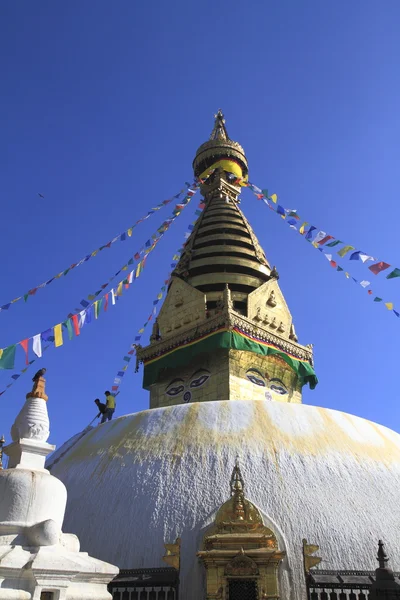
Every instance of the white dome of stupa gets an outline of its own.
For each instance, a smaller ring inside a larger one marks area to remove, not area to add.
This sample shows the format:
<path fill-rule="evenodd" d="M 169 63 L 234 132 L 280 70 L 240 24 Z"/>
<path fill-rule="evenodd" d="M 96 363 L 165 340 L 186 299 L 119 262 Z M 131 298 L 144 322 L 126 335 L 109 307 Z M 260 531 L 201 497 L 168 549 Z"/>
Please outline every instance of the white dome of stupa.
<path fill-rule="evenodd" d="M 321 566 L 326 569 L 375 569 L 374 558 L 377 539 L 384 538 L 394 566 L 400 563 L 399 510 L 400 484 L 400 435 L 387 428 L 342 412 L 297 404 L 262 401 L 215 401 L 148 410 L 122 417 L 93 429 L 71 447 L 62 447 L 50 459 L 51 472 L 63 481 L 68 490 L 69 500 L 65 520 L 67 529 L 77 534 L 85 551 L 122 568 L 162 566 L 163 544 L 181 536 L 181 598 L 204 599 L 205 574 L 196 554 L 201 549 L 203 538 L 221 506 L 229 497 L 229 480 L 237 454 L 245 483 L 246 497 L 259 509 L 265 525 L 275 533 L 280 548 L 286 555 L 279 572 L 281 598 L 299 598 L 304 596 L 304 576 L 302 558 L 302 538 L 320 546 Z"/>

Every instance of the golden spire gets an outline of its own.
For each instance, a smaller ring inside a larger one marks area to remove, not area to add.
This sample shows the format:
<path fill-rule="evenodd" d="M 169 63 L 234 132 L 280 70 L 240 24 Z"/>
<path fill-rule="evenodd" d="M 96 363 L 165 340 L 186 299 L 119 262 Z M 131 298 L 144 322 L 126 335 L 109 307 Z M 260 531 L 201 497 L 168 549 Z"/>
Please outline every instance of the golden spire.
<path fill-rule="evenodd" d="M 226 141 L 230 140 L 225 125 L 225 121 L 224 116 L 220 108 L 214 116 L 215 120 L 214 126 L 209 139 L 212 140 L 226 140 Z"/>

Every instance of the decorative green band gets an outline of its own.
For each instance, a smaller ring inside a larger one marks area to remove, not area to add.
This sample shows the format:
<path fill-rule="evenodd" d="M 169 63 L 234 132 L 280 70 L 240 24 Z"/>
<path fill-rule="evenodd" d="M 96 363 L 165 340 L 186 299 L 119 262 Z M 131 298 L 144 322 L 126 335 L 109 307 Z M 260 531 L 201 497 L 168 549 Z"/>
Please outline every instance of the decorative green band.
<path fill-rule="evenodd" d="M 309 363 L 284 352 L 271 344 L 250 336 L 236 327 L 233 331 L 225 328 L 221 328 L 193 341 L 179 346 L 157 357 L 144 362 L 144 374 L 143 387 L 147 389 L 157 381 L 162 369 L 188 365 L 193 358 L 202 353 L 208 353 L 218 348 L 233 349 L 252 352 L 265 356 L 272 355 L 278 355 L 297 373 L 303 384 L 309 383 L 311 389 L 315 388 L 318 382 L 314 369 Z"/>

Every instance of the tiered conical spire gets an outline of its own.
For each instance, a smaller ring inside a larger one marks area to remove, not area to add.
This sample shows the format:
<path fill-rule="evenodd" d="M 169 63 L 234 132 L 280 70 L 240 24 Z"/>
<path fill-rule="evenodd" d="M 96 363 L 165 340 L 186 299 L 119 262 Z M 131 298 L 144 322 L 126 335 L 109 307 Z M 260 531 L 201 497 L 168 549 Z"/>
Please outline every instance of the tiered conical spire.
<path fill-rule="evenodd" d="M 224 116 L 220 108 L 215 116 L 215 121 L 214 126 L 212 132 L 210 136 L 210 140 L 229 140 L 229 138 L 225 124 Z"/>

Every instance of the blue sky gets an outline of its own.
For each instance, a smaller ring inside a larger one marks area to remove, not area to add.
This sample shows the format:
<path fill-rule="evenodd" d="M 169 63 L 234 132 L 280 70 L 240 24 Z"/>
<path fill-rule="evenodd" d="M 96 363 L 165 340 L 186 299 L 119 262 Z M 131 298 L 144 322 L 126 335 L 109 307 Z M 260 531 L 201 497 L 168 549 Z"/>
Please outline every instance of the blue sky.
<path fill-rule="evenodd" d="M 0 3 L 0 48 L 2 80 L 0 165 L 1 169 L 1 218 L 0 305 L 60 272 L 131 225 L 155 204 L 176 193 L 192 175 L 191 164 L 196 148 L 209 137 L 216 109 L 223 108 L 230 137 L 244 145 L 250 165 L 250 180 L 277 193 L 283 206 L 297 209 L 305 220 L 394 266 L 400 266 L 398 235 L 398 186 L 400 125 L 399 2 L 389 0 L 383 4 L 367 0 L 329 2 L 259 1 L 223 3 L 205 2 L 142 3 L 129 1 L 61 2 L 20 0 Z M 319 387 L 304 394 L 305 403 L 346 411 L 400 430 L 400 410 L 396 392 L 400 319 L 370 299 L 363 289 L 333 270 L 323 257 L 247 191 L 243 192 L 241 206 L 252 224 L 271 263 L 275 265 L 302 344 L 313 343 Z M 35 366 L 47 366 L 51 442 L 58 444 L 87 425 L 95 415 L 93 400 L 109 388 L 137 331 L 151 312 L 152 302 L 168 272 L 172 256 L 194 215 L 195 201 L 182 214 L 150 256 L 144 273 L 113 310 L 83 330 L 81 337 L 47 353 Z M 63 320 L 82 298 L 98 288 L 143 245 L 170 211 L 166 208 L 138 227 L 130 240 L 107 250 L 28 300 L 0 314 L 0 347 L 5 347 Z M 1 399 L 0 431 L 5 437 L 31 386 L 29 371 Z M 148 407 L 148 394 L 141 389 L 141 376 L 129 368 L 117 402 L 119 415 Z M 389 281 L 344 261 L 357 277 L 371 279 L 375 293 L 400 306 L 400 278 Z M 0 370 L 0 390 L 8 384 L 11 372 Z M 22 369 L 22 350 L 17 357 Z"/>

